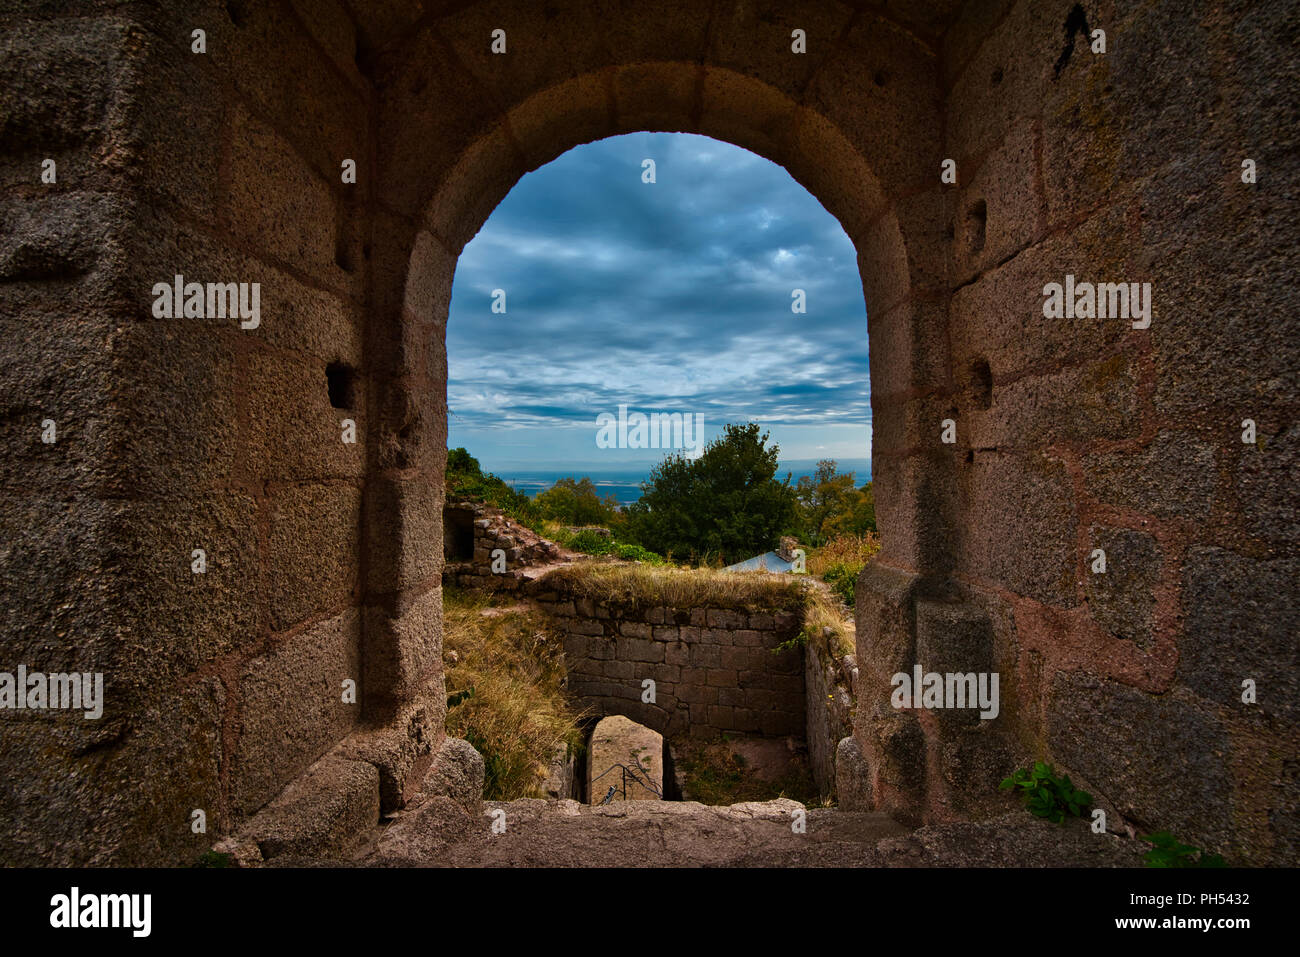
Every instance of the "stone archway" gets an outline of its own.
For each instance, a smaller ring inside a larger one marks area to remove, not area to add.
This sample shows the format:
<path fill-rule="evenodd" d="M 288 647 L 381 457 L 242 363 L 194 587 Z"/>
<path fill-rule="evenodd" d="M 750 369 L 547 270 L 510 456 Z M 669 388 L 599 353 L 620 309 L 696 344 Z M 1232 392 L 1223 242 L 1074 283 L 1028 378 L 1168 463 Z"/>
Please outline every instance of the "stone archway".
<path fill-rule="evenodd" d="M 632 130 L 690 130 L 738 144 L 781 164 L 838 218 L 857 247 L 869 314 L 875 466 L 885 551 L 858 583 L 860 801 L 916 819 L 973 816 L 1002 808 L 995 781 L 1031 756 L 1055 760 L 1135 827 L 1167 830 L 1242 863 L 1293 862 L 1297 845 L 1294 750 L 1298 693 L 1294 654 L 1296 377 L 1294 200 L 1297 84 L 1288 3 L 1260 3 L 1241 15 L 1202 3 L 1189 12 L 1148 4 L 1103 4 L 1085 12 L 1109 37 L 1104 55 L 1081 39 L 1074 0 L 587 2 L 280 0 L 264 3 L 45 4 L 5 10 L 0 73 L 16 94 L 4 121 L 0 294 L 11 329 L 0 370 L 2 647 L 10 667 L 104 673 L 103 720 L 7 711 L 0 741 L 5 861 L 36 864 L 190 861 L 212 843 L 188 824 L 195 809 L 225 833 L 307 777 L 363 815 L 379 797 L 391 808 L 421 777 L 443 735 L 439 580 L 447 293 L 459 251 L 518 177 L 578 142 Z M 984 723 L 890 708 L 888 677 L 921 662 L 929 670 L 996 670 L 1003 676 L 1001 717 Z M 1098 318 L 1047 322 L 1040 291 L 1071 274 L 1090 282 L 1151 282 L 1155 302 L 1149 327 Z M 153 313 L 150 289 L 181 274 L 197 281 L 261 284 L 261 325 Z M 1096 548 L 1114 559 L 1103 577 L 1089 569 Z M 362 445 L 340 442 L 341 419 L 351 419 Z M 956 423 L 955 443 L 938 441 L 944 419 Z M 507 53 L 491 53 L 493 30 L 504 30 Z M 194 550 L 207 552 L 206 573 L 191 573 Z"/>
<path fill-rule="evenodd" d="M 418 146 L 449 134 L 444 113 L 426 107 L 439 82 L 468 82 L 434 73 L 418 43 L 438 44 L 432 33 L 417 42 L 387 80 L 392 93 L 381 111 L 379 217 L 387 224 L 375 232 L 375 298 L 382 306 L 372 319 L 367 358 L 373 389 L 372 461 L 380 483 L 366 503 L 371 524 L 387 509 L 395 512 L 378 527 L 433 531 L 440 541 L 435 503 L 443 482 L 439 454 L 445 446 L 445 326 L 456 257 L 519 177 L 583 142 L 637 130 L 698 132 L 733 142 L 781 164 L 837 217 L 858 251 L 872 342 L 873 460 L 883 551 L 866 584 L 867 595 L 884 594 L 900 575 L 909 583 L 907 594 L 893 597 L 907 606 L 920 583 L 951 568 L 942 529 L 951 509 L 945 460 L 906 441 L 917 417 L 932 412 L 947 377 L 942 293 L 945 247 L 934 232 L 947 202 L 928 170 L 938 166 L 937 142 L 922 130 L 937 108 L 929 84 L 933 62 L 914 39 L 890 25 L 896 43 L 886 43 L 878 31 L 845 23 L 840 42 L 878 58 L 888 52 L 895 67 L 879 72 L 872 109 L 915 134 L 880 135 L 888 127 L 840 129 L 848 118 L 842 98 L 816 89 L 846 79 L 832 70 L 819 81 L 821 58 L 800 62 L 789 49 L 789 31 L 772 24 L 759 34 L 778 47 L 777 54 L 757 58 L 769 66 L 768 76 L 752 76 L 711 61 L 704 45 L 682 50 L 689 58 L 608 66 L 572 77 L 537 70 L 528 77 L 535 89 L 511 88 L 499 110 L 474 112 L 456 143 L 436 152 Z M 420 695 L 419 681 L 437 682 L 437 602 L 426 572 L 405 569 L 401 532 L 370 543 L 369 568 L 385 568 L 394 576 L 366 616 L 367 701 L 400 710 Z M 889 675 L 908 665 L 909 634 L 901 643 L 895 629 L 865 652 L 873 682 L 887 684 Z M 884 805 L 916 814 L 920 782 L 908 779 L 924 746 L 914 742 L 916 753 L 904 754 L 895 788 L 904 797 Z M 470 73 L 493 65 L 486 44 Z M 705 36 L 686 32 L 680 40 L 705 44 Z"/>

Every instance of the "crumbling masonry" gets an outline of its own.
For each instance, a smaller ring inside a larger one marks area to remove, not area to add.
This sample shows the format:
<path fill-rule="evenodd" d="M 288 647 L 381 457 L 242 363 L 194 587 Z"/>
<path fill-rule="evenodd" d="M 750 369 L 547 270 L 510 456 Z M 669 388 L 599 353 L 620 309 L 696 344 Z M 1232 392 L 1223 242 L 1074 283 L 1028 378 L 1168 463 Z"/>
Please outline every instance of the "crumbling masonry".
<path fill-rule="evenodd" d="M 857 582 L 859 688 L 849 805 L 881 807 L 907 820 L 944 820 L 1007 806 L 995 785 L 1013 766 L 1040 755 L 1071 771 L 1113 814 L 1253 864 L 1300 860 L 1296 555 L 1300 99 L 1293 46 L 1300 18 L 1294 2 L 1072 0 L 444 2 L 440 0 L 0 0 L 0 442 L 0 670 L 103 672 L 104 714 L 0 710 L 0 861 L 12 864 L 189 862 L 312 769 L 360 814 L 399 806 L 423 778 L 444 738 L 440 589 L 448 296 L 458 253 L 519 177 L 579 143 L 634 130 L 690 130 L 741 145 L 782 165 L 836 216 L 857 247 L 869 324 L 876 500 L 884 550 Z M 1001 715 L 892 709 L 889 676 L 918 664 L 931 671 L 998 671 Z M 1044 285 L 1081 282 L 1151 283 L 1151 320 L 1044 317 Z M 153 287 L 183 281 L 260 283 L 260 320 L 158 316 Z"/>

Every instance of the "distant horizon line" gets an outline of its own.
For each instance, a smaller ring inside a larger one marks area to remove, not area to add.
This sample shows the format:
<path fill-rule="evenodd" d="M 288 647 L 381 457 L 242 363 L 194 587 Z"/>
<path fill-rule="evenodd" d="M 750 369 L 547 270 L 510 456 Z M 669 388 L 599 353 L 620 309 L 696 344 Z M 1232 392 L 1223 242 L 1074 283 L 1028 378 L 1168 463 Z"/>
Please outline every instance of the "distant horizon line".
<path fill-rule="evenodd" d="M 663 459 L 617 463 L 554 463 L 538 462 L 528 463 L 490 464 L 479 458 L 481 468 L 503 479 L 509 477 L 503 473 L 510 471 L 535 472 L 539 471 L 565 473 L 580 477 L 577 473 L 598 474 L 624 473 L 637 470 L 648 471 L 662 464 Z M 810 465 L 814 466 L 820 462 L 828 459 L 840 465 L 846 464 L 852 466 L 863 464 L 870 466 L 872 460 L 869 456 L 859 457 L 844 457 L 822 456 L 807 458 L 795 458 L 778 460 L 778 470 Z"/>

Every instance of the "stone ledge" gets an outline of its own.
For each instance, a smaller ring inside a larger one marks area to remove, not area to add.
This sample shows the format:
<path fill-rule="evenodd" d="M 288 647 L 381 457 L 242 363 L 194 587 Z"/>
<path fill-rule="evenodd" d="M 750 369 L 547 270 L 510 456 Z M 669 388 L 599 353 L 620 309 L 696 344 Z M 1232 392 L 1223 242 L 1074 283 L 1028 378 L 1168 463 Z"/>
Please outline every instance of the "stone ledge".
<path fill-rule="evenodd" d="M 216 844 L 215 851 L 231 854 L 238 865 L 252 865 L 285 854 L 326 858 L 342 858 L 348 856 L 378 824 L 380 805 L 380 776 L 378 770 L 368 763 L 343 758 L 330 754 L 320 759 L 240 828 L 235 835 Z"/>
<path fill-rule="evenodd" d="M 407 805 L 411 808 L 416 808 L 436 797 L 444 797 L 453 800 L 472 814 L 481 814 L 485 779 L 485 763 L 483 758 L 471 744 L 463 739 L 450 737 L 444 740 L 420 786 L 419 790 Z"/>

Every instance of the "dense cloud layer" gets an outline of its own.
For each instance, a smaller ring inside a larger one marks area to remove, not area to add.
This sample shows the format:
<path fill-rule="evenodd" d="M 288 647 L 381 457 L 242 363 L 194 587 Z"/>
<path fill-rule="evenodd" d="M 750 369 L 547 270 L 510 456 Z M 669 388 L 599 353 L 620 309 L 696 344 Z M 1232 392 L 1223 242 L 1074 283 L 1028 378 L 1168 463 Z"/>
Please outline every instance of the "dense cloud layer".
<path fill-rule="evenodd" d="M 782 458 L 869 457 L 870 423 L 865 310 L 853 245 L 835 219 L 781 167 L 739 148 L 698 135 L 639 133 L 581 146 L 520 180 L 462 254 L 456 272 L 448 327 L 450 446 L 466 445 L 490 467 L 530 463 L 616 466 L 629 461 L 658 461 L 659 453 L 597 450 L 595 417 L 625 404 L 632 410 L 702 413 L 710 438 L 724 423 L 757 420 L 782 444 Z M 796 287 L 807 291 L 807 314 L 792 314 L 791 293 Z M 506 290 L 507 314 L 490 311 L 494 289 Z M 655 159 L 657 183 L 642 183 L 642 160 Z"/>

